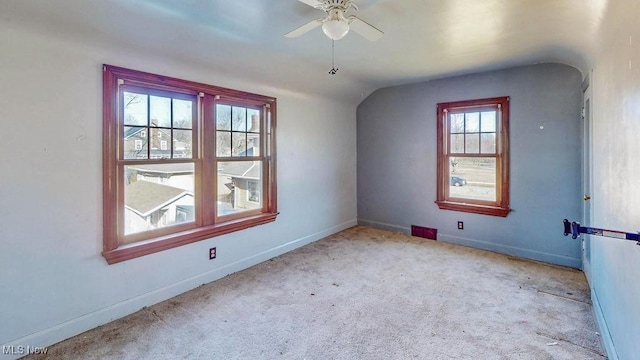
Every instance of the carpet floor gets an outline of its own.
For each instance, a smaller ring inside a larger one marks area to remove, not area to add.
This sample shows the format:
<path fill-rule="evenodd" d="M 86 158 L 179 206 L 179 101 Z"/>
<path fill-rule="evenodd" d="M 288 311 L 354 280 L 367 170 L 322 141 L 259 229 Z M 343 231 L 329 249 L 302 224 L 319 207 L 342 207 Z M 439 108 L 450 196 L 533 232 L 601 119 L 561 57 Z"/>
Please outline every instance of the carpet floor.
<path fill-rule="evenodd" d="M 381 230 L 357 226 L 183 294 L 49 347 L 46 356 L 34 355 L 28 359 L 410 359 L 605 359 L 593 316 L 589 289 L 583 273 L 577 270 L 530 261 L 475 249 L 426 240 Z"/>

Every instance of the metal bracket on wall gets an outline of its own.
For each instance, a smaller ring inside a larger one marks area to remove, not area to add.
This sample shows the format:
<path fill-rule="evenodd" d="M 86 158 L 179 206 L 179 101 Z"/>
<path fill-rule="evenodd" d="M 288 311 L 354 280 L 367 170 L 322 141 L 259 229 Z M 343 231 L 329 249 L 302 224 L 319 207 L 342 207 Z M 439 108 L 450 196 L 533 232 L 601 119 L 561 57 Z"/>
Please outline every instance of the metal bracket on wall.
<path fill-rule="evenodd" d="M 599 236 L 615 238 L 619 239 L 626 240 L 636 241 L 636 244 L 640 246 L 640 233 L 628 233 L 617 231 L 602 229 L 598 228 L 586 227 L 580 226 L 580 223 L 576 222 L 570 222 L 565 218 L 563 222 L 564 228 L 564 236 L 571 234 L 573 239 L 576 239 L 581 233 L 584 234 L 595 235 Z"/>

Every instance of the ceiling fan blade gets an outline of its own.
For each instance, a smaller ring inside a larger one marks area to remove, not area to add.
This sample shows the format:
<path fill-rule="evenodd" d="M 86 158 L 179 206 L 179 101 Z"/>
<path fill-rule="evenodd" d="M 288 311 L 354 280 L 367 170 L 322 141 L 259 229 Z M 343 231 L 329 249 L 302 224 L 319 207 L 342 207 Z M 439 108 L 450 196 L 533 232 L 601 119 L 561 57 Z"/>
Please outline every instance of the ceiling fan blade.
<path fill-rule="evenodd" d="M 350 29 L 354 31 L 365 38 L 371 41 L 375 41 L 381 38 L 384 34 L 383 32 L 371 25 L 355 16 L 352 15 L 348 17 Z"/>
<path fill-rule="evenodd" d="M 323 18 L 319 18 L 311 21 L 286 34 L 285 33 L 285 37 L 291 38 L 295 38 L 300 36 L 321 25 L 324 19 Z"/>
<path fill-rule="evenodd" d="M 317 8 L 321 7 L 323 4 L 323 2 L 319 0 L 299 0 L 299 1 L 312 7 Z"/>

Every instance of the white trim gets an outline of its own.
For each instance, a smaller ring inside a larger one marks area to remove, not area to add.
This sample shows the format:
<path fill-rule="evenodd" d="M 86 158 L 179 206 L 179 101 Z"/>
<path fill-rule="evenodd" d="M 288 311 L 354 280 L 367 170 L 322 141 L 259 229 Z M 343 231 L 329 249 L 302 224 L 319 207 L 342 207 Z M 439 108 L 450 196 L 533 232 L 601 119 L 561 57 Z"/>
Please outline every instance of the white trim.
<path fill-rule="evenodd" d="M 474 248 L 491 251 L 518 257 L 569 267 L 576 269 L 581 269 L 582 263 L 582 259 L 527 249 L 500 244 L 474 239 L 455 236 L 439 233 L 437 241 L 440 241 Z"/>
<path fill-rule="evenodd" d="M 380 229 L 397 232 L 403 233 L 409 235 L 411 234 L 411 228 L 386 223 L 363 219 L 358 219 L 358 224 L 364 226 L 368 226 Z"/>
<path fill-rule="evenodd" d="M 219 279 L 231 274 L 245 269 L 326 237 L 357 225 L 357 220 L 353 219 L 346 222 L 300 238 L 262 252 L 252 255 L 211 271 L 203 273 L 187 279 L 95 311 L 29 335 L 9 341 L 1 346 L 6 346 L 22 344 L 28 344 L 32 347 L 36 346 L 46 347 L 94 328 L 138 311 L 144 307 L 152 305 L 171 298 L 205 284 Z M 18 355 L 4 355 L 1 359 L 17 359 Z"/>
<path fill-rule="evenodd" d="M 582 263 L 581 258 L 576 258 L 526 249 L 505 245 L 493 243 L 475 239 L 461 237 L 438 233 L 438 241 L 480 249 L 530 259 L 573 268 L 580 269 Z M 410 235 L 412 229 L 406 227 L 364 219 L 358 219 L 358 224 L 386 230 L 404 233 Z"/>

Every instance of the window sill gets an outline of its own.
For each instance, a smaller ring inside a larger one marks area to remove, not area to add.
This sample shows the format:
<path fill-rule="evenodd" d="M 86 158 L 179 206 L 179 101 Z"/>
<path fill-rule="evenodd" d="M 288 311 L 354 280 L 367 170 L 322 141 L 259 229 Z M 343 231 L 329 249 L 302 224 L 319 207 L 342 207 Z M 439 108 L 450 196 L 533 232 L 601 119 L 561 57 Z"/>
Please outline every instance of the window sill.
<path fill-rule="evenodd" d="M 474 204 L 464 203 L 445 201 L 435 201 L 439 208 L 443 210 L 449 210 L 463 212 L 473 213 L 486 215 L 503 217 L 507 217 L 511 210 L 509 207 L 501 207 L 495 206 Z"/>
<path fill-rule="evenodd" d="M 192 229 L 148 240 L 120 246 L 112 250 L 103 251 L 102 255 L 109 265 L 154 253 L 166 250 L 184 245 L 213 237 L 222 235 L 275 221 L 278 213 L 265 213 L 257 215 L 229 221 L 209 226 Z"/>

